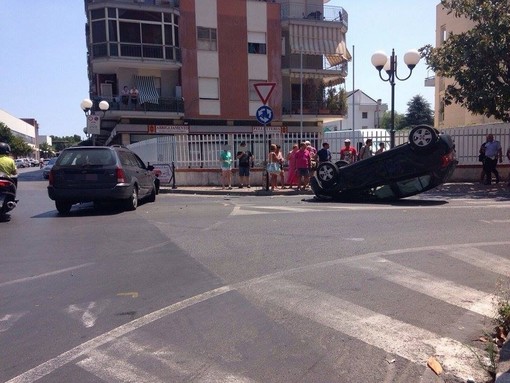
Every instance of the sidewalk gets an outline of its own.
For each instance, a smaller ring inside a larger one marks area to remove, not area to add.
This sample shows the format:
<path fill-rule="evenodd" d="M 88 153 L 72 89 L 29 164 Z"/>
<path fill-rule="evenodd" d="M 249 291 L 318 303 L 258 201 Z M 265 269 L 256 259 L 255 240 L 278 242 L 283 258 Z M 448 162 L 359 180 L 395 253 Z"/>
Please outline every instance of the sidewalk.
<path fill-rule="evenodd" d="M 466 183 L 447 183 L 417 196 L 430 196 L 448 198 L 468 198 L 479 199 L 483 198 L 502 199 L 510 200 L 510 189 L 505 181 L 498 184 L 486 185 L 479 183 L 464 182 Z M 298 191 L 295 189 L 282 189 L 278 188 L 273 191 L 267 191 L 260 186 L 253 186 L 250 188 L 242 187 L 244 188 L 233 187 L 231 190 L 223 189 L 219 186 L 178 186 L 174 189 L 169 185 L 161 185 L 160 193 L 186 194 L 207 195 L 225 195 L 248 196 L 283 196 L 302 195 L 313 196 L 314 194 L 310 188 L 304 191 Z"/>

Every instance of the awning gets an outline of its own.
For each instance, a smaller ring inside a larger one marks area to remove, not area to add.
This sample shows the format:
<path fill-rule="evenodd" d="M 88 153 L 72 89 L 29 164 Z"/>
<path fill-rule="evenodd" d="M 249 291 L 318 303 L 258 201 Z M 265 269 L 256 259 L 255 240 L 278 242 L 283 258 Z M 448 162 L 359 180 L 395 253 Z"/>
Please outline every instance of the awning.
<path fill-rule="evenodd" d="M 335 66 L 347 61 L 351 61 L 351 56 L 346 47 L 344 34 L 340 28 L 336 27 L 321 26 L 314 24 L 290 24 L 289 34 L 291 53 L 299 53 L 315 55 L 325 55 L 330 65 Z"/>
<path fill-rule="evenodd" d="M 157 90 L 155 86 L 154 77 L 150 76 L 143 76 L 135 75 L 134 78 L 135 83 L 139 92 L 139 100 L 140 104 L 147 103 L 159 104 L 159 95 Z"/>

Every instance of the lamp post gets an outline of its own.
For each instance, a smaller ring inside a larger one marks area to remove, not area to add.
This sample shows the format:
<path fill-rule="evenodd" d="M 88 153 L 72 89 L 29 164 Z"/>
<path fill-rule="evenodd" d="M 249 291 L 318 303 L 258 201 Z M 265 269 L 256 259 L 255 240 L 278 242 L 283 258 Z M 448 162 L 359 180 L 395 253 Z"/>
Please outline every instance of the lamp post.
<path fill-rule="evenodd" d="M 95 144 L 95 135 L 97 134 L 90 133 L 89 126 L 88 115 L 89 117 L 92 113 L 93 109 L 93 103 L 90 99 L 87 98 L 83 99 L 80 105 L 86 116 L 87 120 L 87 130 L 86 132 L 89 137 L 92 136 L 93 144 L 94 146 Z M 103 113 L 102 112 L 102 116 L 103 118 L 107 110 L 109 110 L 109 103 L 104 100 L 99 103 L 99 108 Z M 99 130 L 101 125 L 99 121 Z"/>
<path fill-rule="evenodd" d="M 420 60 L 421 56 L 417 50 L 413 49 L 405 53 L 404 58 L 404 62 L 409 69 L 409 73 L 407 77 L 403 78 L 398 77 L 397 70 L 397 58 L 394 49 L 392 49 L 392 54 L 388 57 L 383 51 L 378 51 L 373 54 L 371 60 L 373 66 L 378 70 L 380 79 L 391 84 L 391 118 L 390 123 L 391 127 L 390 134 L 390 146 L 392 149 L 395 145 L 395 110 L 394 106 L 395 98 L 395 85 L 396 79 L 403 81 L 407 80 L 411 75 L 414 68 Z M 389 78 L 384 78 L 381 73 L 384 68 Z"/>

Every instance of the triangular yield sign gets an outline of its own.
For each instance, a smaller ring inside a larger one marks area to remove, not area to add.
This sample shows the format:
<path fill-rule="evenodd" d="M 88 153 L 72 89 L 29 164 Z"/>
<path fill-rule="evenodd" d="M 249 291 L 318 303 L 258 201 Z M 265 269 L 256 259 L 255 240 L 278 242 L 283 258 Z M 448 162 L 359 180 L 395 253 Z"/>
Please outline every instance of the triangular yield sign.
<path fill-rule="evenodd" d="M 257 93 L 260 99 L 265 106 L 276 84 L 275 82 L 266 82 L 264 83 L 255 83 L 254 86 Z"/>

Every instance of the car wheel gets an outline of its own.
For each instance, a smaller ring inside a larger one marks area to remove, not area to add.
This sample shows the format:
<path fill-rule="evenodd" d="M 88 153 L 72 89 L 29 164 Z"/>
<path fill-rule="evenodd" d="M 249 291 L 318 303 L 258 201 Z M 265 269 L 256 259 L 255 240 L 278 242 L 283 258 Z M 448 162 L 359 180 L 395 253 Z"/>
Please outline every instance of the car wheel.
<path fill-rule="evenodd" d="M 155 202 L 156 198 L 156 194 L 157 194 L 156 190 L 156 186 L 154 184 L 153 187 L 148 197 L 147 196 L 147 201 L 150 202 Z"/>
<path fill-rule="evenodd" d="M 138 205 L 138 191 L 136 185 L 134 185 L 132 191 L 131 195 L 125 202 L 125 209 L 131 211 L 136 210 L 136 209 Z"/>
<path fill-rule="evenodd" d="M 335 183 L 336 178 L 338 174 L 338 169 L 336 165 L 330 162 L 323 162 L 318 165 L 316 173 L 318 179 L 325 188 L 329 187 Z"/>
<path fill-rule="evenodd" d="M 57 211 L 61 214 L 65 215 L 69 213 L 71 209 L 72 205 L 70 202 L 61 200 L 56 200 L 55 203 Z"/>
<path fill-rule="evenodd" d="M 437 133 L 434 128 L 425 125 L 421 125 L 412 129 L 409 135 L 409 141 L 412 147 L 416 149 L 424 149 L 428 148 L 432 145 L 437 141 L 438 137 Z"/>

